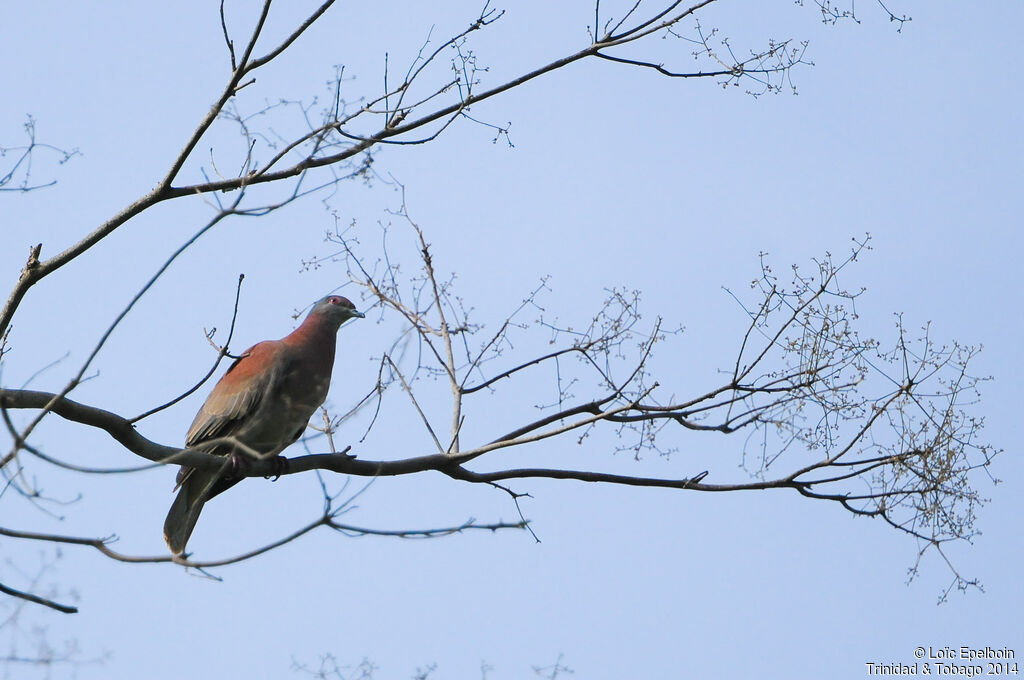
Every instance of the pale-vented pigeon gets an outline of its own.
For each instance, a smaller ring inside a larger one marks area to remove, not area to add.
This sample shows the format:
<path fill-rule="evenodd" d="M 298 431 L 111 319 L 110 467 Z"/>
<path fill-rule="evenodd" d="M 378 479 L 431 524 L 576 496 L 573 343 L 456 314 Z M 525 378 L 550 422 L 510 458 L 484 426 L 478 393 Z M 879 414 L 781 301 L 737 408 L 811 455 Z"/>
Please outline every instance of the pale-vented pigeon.
<path fill-rule="evenodd" d="M 281 340 L 261 342 L 244 352 L 232 365 L 216 385 L 197 414 L 187 434 L 186 446 L 199 448 L 215 454 L 233 456 L 232 464 L 220 470 L 202 470 L 183 466 L 178 475 L 179 492 L 165 520 L 164 536 L 172 552 L 179 555 L 183 552 L 205 502 L 244 478 L 237 469 L 254 452 L 262 458 L 276 456 L 301 436 L 314 412 L 326 400 L 335 356 L 336 335 L 340 325 L 349 319 L 364 317 L 346 297 L 332 295 L 319 300 L 299 327 Z"/>

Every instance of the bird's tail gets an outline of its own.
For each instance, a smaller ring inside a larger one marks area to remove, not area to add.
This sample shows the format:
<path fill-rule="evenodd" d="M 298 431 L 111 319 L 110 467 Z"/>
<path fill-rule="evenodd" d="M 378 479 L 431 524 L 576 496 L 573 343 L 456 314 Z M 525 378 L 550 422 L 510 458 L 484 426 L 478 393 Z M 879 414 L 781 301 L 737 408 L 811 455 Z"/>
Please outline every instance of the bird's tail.
<path fill-rule="evenodd" d="M 205 503 L 211 496 L 211 491 L 221 475 L 217 470 L 209 471 L 192 469 L 180 476 L 179 490 L 166 518 L 164 526 L 164 538 L 173 554 L 180 555 L 184 553 L 186 545 Z"/>

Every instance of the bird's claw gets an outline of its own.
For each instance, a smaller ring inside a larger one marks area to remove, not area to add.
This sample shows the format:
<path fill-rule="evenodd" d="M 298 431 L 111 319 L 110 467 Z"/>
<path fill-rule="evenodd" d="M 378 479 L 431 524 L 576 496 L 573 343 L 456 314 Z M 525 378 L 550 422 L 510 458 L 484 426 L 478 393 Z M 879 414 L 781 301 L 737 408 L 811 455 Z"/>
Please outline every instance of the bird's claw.
<path fill-rule="evenodd" d="M 265 479 L 269 479 L 272 481 L 276 481 L 283 475 L 288 473 L 290 465 L 288 459 L 282 456 L 275 456 L 272 460 L 274 467 L 273 473 L 264 477 Z"/>

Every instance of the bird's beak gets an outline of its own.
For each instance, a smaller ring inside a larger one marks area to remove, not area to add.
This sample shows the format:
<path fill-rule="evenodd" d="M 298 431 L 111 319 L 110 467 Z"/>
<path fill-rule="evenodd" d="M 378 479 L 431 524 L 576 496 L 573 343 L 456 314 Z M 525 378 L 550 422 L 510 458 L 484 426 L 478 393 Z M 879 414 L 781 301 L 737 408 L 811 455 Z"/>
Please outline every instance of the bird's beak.
<path fill-rule="evenodd" d="M 365 318 L 365 314 L 356 310 L 351 310 L 350 313 L 351 317 L 358 318 Z"/>

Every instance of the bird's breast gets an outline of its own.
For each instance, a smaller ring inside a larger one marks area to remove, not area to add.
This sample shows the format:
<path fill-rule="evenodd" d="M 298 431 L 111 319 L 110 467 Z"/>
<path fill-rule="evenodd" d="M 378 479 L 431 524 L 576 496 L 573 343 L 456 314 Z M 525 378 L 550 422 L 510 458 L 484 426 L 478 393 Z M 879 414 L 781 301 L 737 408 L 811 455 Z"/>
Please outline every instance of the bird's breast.
<path fill-rule="evenodd" d="M 273 388 L 260 405 L 258 413 L 247 424 L 239 436 L 249 446 L 267 455 L 276 455 L 293 442 L 305 428 L 310 419 L 324 402 L 329 391 L 332 365 L 314 361 L 295 361 L 289 363 L 274 382 Z"/>

